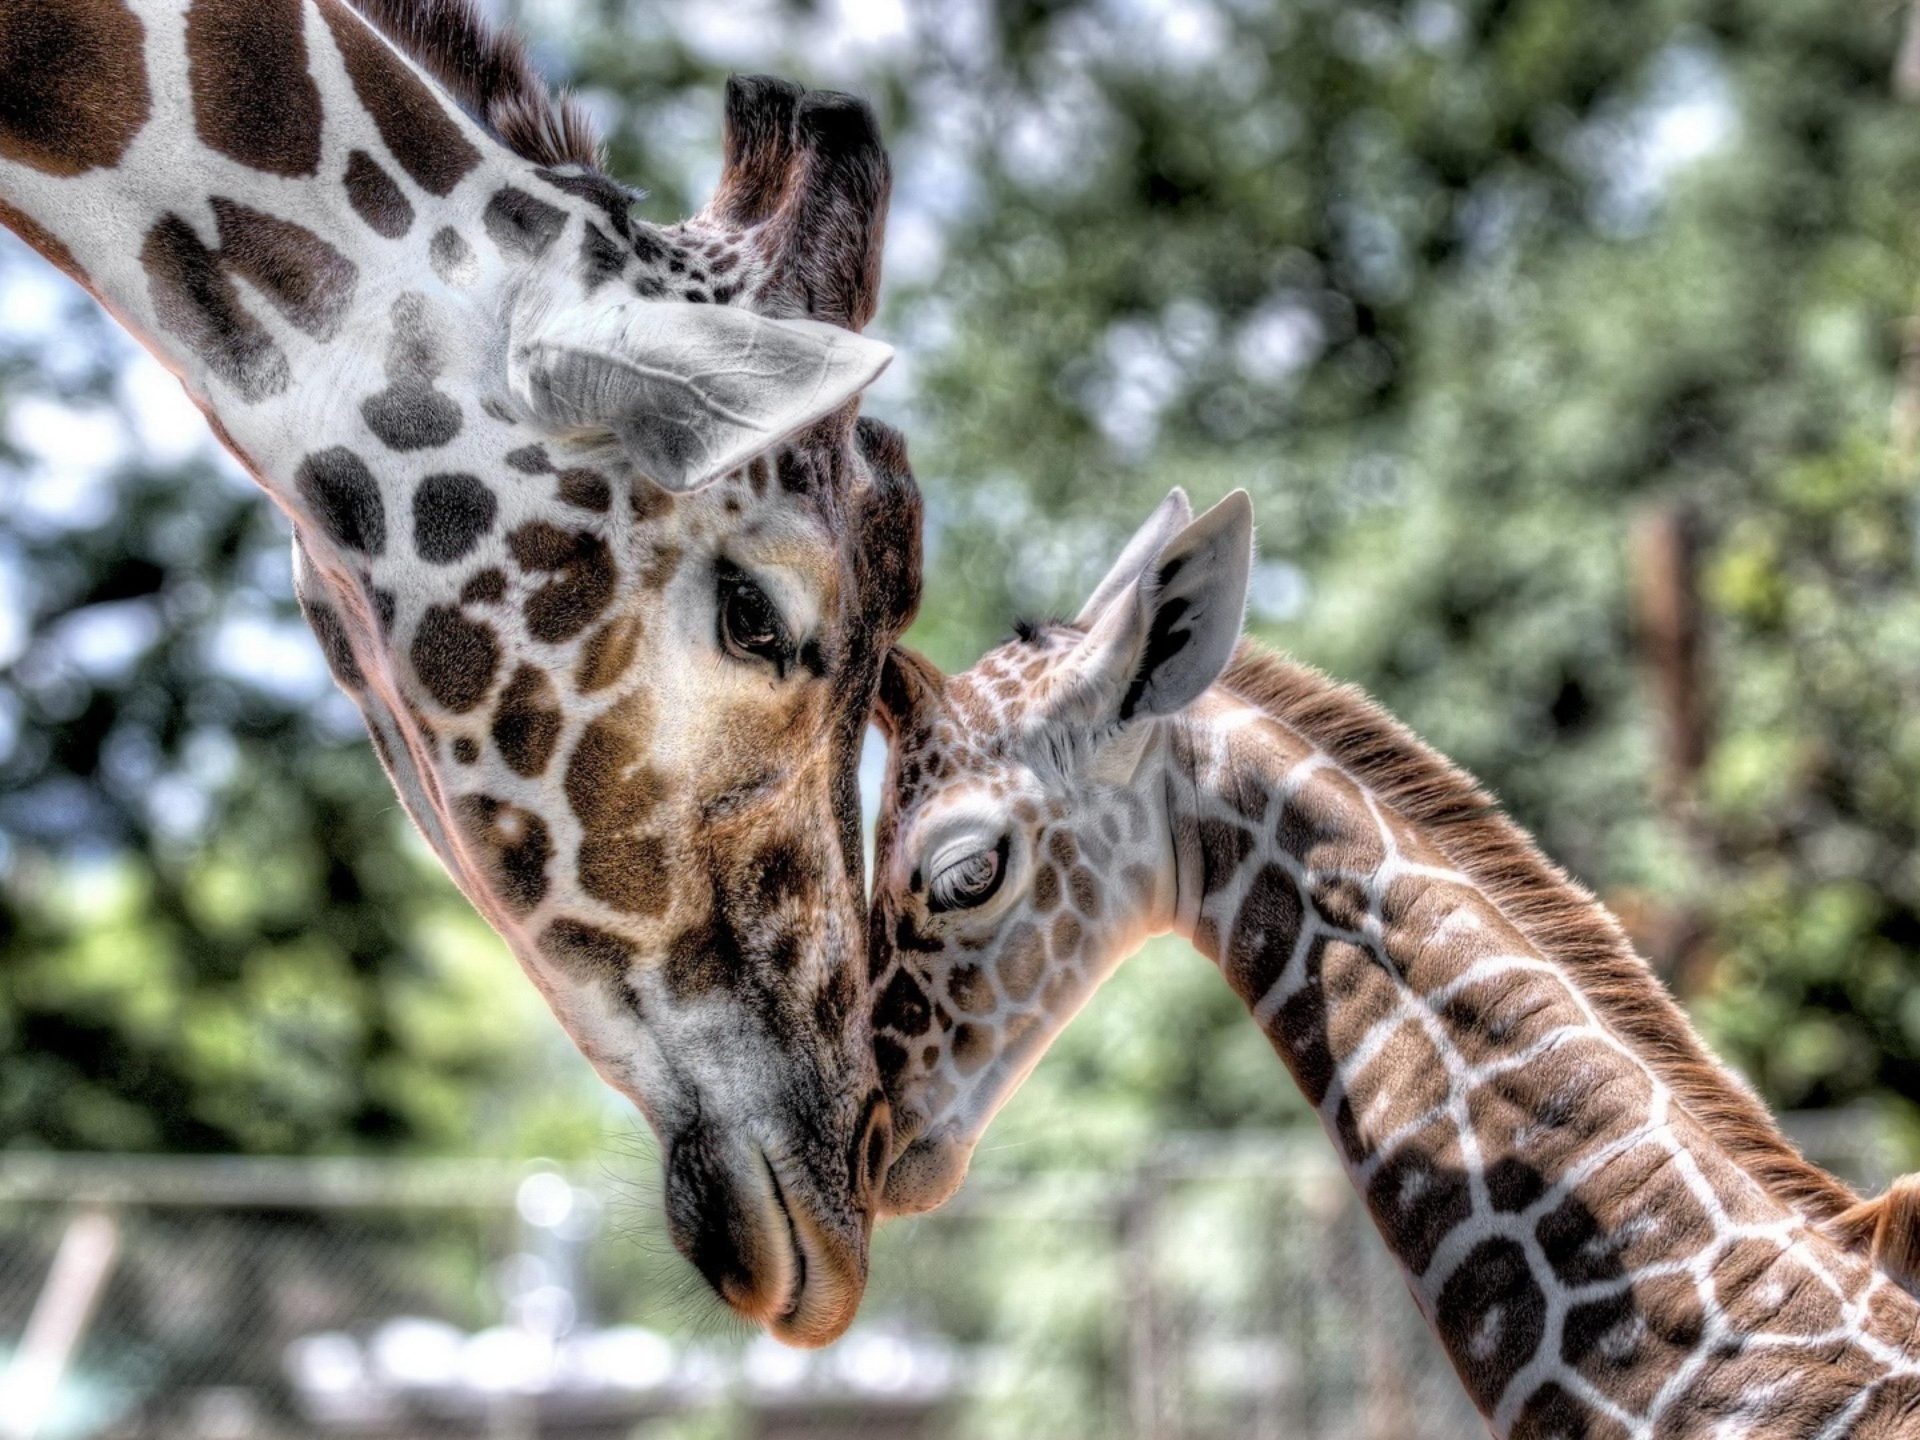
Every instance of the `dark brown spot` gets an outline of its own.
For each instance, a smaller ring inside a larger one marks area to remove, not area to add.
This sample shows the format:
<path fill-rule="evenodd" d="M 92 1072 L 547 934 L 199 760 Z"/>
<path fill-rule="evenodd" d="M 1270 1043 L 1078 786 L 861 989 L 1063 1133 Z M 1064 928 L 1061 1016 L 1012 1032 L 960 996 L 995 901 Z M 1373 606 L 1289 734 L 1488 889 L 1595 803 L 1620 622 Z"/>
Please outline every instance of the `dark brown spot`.
<path fill-rule="evenodd" d="M 630 252 L 589 221 L 585 223 L 580 255 L 581 270 L 587 292 L 590 296 L 601 284 L 617 279 L 624 269 Z"/>
<path fill-rule="evenodd" d="M 523 777 L 534 778 L 545 772 L 559 738 L 562 718 L 553 684 L 543 672 L 523 664 L 505 687 L 495 713 L 490 736 L 507 767 Z"/>
<path fill-rule="evenodd" d="M 490 566 L 474 573 L 464 584 L 460 593 L 461 602 L 467 604 L 495 604 L 506 594 L 506 576 L 499 568 Z"/>
<path fill-rule="evenodd" d="M 493 195 L 483 213 L 483 223 L 489 235 L 504 253 L 527 259 L 537 258 L 546 252 L 565 226 L 567 213 L 513 186 L 506 186 Z"/>
<path fill-rule="evenodd" d="M 506 465 L 523 474 L 532 475 L 552 473 L 555 467 L 542 445 L 531 444 L 511 451 L 504 458 Z"/>
<path fill-rule="evenodd" d="M 953 1036 L 952 1051 L 957 1069 L 963 1074 L 971 1074 L 983 1067 L 993 1055 L 993 1033 L 989 1028 L 964 1021 L 956 1029 Z"/>
<path fill-rule="evenodd" d="M 1490 1414 L 1511 1381 L 1538 1348 L 1544 1327 L 1546 1300 L 1529 1270 L 1523 1248 L 1510 1238 L 1495 1238 L 1480 1243 L 1460 1264 L 1443 1286 L 1436 1308 L 1436 1324 L 1453 1364 L 1481 1412 Z"/>
<path fill-rule="evenodd" d="M 175 214 L 164 215 L 148 233 L 141 252 L 158 326 L 184 343 L 219 380 L 232 387 L 244 401 L 256 402 L 285 392 L 292 376 L 286 356 L 242 305 L 237 289 L 223 268 L 219 254 L 203 245 L 189 224 Z"/>
<path fill-rule="evenodd" d="M 1026 1001 L 1036 990 L 1045 967 L 1045 952 L 1039 933 L 1033 925 L 1023 923 L 1015 926 L 1009 933 L 999 955 L 996 966 L 1000 982 L 1008 997 L 1015 1002 Z"/>
<path fill-rule="evenodd" d="M 296 489 L 328 536 L 340 547 L 376 556 L 384 552 L 386 540 L 385 510 L 375 478 L 359 457 L 345 447 L 334 447 L 306 457 L 296 475 Z"/>
<path fill-rule="evenodd" d="M 474 253 L 464 238 L 453 227 L 442 227 L 432 238 L 429 248 L 429 260 L 436 276 L 449 286 L 460 288 L 472 283 L 476 276 L 477 268 Z"/>
<path fill-rule="evenodd" d="M 320 93 L 309 71 L 302 0 L 194 0 L 186 19 L 188 85 L 198 135 L 211 149 L 252 168 L 288 177 L 313 176 L 320 163 L 323 117 Z"/>
<path fill-rule="evenodd" d="M 595 631 L 583 645 L 576 675 L 576 687 L 581 694 L 592 694 L 610 685 L 627 673 L 636 655 L 639 641 L 644 632 L 644 625 L 637 613 L 613 618 Z"/>
<path fill-rule="evenodd" d="M 414 544 L 421 559 L 438 565 L 463 559 L 492 527 L 498 506 L 494 494 L 476 476 L 454 473 L 427 476 L 416 489 L 413 500 Z"/>
<path fill-rule="evenodd" d="M 582 826 L 591 831 L 630 832 L 648 818 L 666 791 L 662 779 L 647 761 L 650 729 L 644 695 L 635 692 L 587 725 L 569 758 L 564 783 L 566 796 Z"/>
<path fill-rule="evenodd" d="M 1054 957 L 1061 960 L 1070 959 L 1079 948 L 1083 932 L 1079 921 L 1071 915 L 1063 913 L 1054 921 L 1051 932 L 1051 946 Z"/>
<path fill-rule="evenodd" d="M 462 765 L 472 765 L 478 761 L 480 754 L 479 745 L 469 736 L 459 736 L 453 741 L 452 752 L 454 759 Z"/>
<path fill-rule="evenodd" d="M 364 688 L 365 680 L 352 650 L 346 630 L 333 606 L 322 600 L 303 596 L 298 597 L 309 624 L 316 636 L 331 671 L 340 685 L 353 692 Z"/>
<path fill-rule="evenodd" d="M 1251 883 L 1232 926 L 1222 964 L 1224 975 L 1245 1004 L 1256 1005 L 1278 980 L 1291 954 L 1302 924 L 1303 910 L 1300 894 L 1288 872 L 1271 863 L 1262 867 Z"/>
<path fill-rule="evenodd" d="M 1059 873 L 1051 864 L 1043 863 L 1036 868 L 1032 887 L 1033 905 L 1038 914 L 1048 914 L 1059 904 L 1061 893 Z"/>
<path fill-rule="evenodd" d="M 571 468 L 560 472 L 558 479 L 558 495 L 563 502 L 581 509 L 603 514 L 611 508 L 611 487 L 607 479 L 595 471 L 583 468 Z"/>
<path fill-rule="evenodd" d="M 318 0 L 321 11 L 332 31 L 361 104 L 371 116 L 390 153 L 416 183 L 433 195 L 444 196 L 481 161 L 479 152 L 465 137 L 447 107 L 383 38 L 339 0 Z"/>
<path fill-rule="evenodd" d="M 377 162 L 364 151 L 356 149 L 350 153 L 344 177 L 344 183 L 350 204 L 371 229 L 385 238 L 396 239 L 404 236 L 411 227 L 414 217 L 413 207 L 399 186 Z"/>
<path fill-rule="evenodd" d="M 550 856 L 550 838 L 546 822 L 536 813 L 491 796 L 474 794 L 460 797 L 454 809 L 462 830 L 480 859 L 490 889 L 514 916 L 525 916 L 545 898 L 548 886 L 546 870 Z M 455 754 L 460 754 L 460 741 L 455 742 Z M 465 744 L 478 754 L 470 739 Z"/>
<path fill-rule="evenodd" d="M 218 228 L 220 263 L 252 284 L 301 330 L 323 340 L 333 338 L 351 301 L 357 280 L 357 268 L 339 251 L 306 228 L 219 196 L 211 201 Z"/>
<path fill-rule="evenodd" d="M 147 120 L 151 106 L 143 52 L 144 26 L 121 0 L 32 0 L 0 7 L 0 157 L 52 175 L 70 176 L 118 163 Z"/>
<path fill-rule="evenodd" d="M 544 522 L 530 522 L 511 532 L 507 542 L 510 553 L 524 571 L 553 576 L 530 595 L 524 608 L 529 635 L 540 642 L 555 643 L 572 638 L 594 622 L 611 601 L 617 577 L 609 548 L 603 539 L 588 531 L 568 531 Z"/>
<path fill-rule="evenodd" d="M 1075 865 L 1068 877 L 1068 889 L 1074 907 L 1083 915 L 1093 919 L 1100 914 L 1101 902 L 1096 883 L 1092 874 L 1085 865 Z"/>
<path fill-rule="evenodd" d="M 544 928 L 537 942 L 541 953 L 558 964 L 574 978 L 582 982 L 613 981 L 626 991 L 625 980 L 634 955 L 633 947 L 629 943 L 605 930 L 578 920 L 562 917 L 553 921 Z"/>
<path fill-rule="evenodd" d="M 966 1014 L 979 1015 L 989 1014 L 996 1006 L 996 998 L 992 984 L 983 971 L 972 965 L 959 965 L 952 971 L 948 986 L 949 996 L 957 1009 Z"/>
<path fill-rule="evenodd" d="M 578 876 L 583 891 L 613 908 L 637 915 L 655 917 L 665 913 L 671 894 L 667 873 L 667 852 L 662 838 L 651 834 L 591 833 L 583 837 L 578 848 Z"/>
<path fill-rule="evenodd" d="M 493 628 L 482 622 L 469 619 L 450 606 L 430 606 L 423 615 L 410 650 L 412 664 L 424 688 L 443 709 L 456 714 L 468 712 L 480 704 L 490 690 L 499 665 L 500 651 Z"/>
<path fill-rule="evenodd" d="M 899 967 L 882 993 L 874 1015 L 874 1023 L 907 1037 L 919 1036 L 927 1030 L 931 1021 L 931 1010 L 926 994 L 904 967 Z"/>

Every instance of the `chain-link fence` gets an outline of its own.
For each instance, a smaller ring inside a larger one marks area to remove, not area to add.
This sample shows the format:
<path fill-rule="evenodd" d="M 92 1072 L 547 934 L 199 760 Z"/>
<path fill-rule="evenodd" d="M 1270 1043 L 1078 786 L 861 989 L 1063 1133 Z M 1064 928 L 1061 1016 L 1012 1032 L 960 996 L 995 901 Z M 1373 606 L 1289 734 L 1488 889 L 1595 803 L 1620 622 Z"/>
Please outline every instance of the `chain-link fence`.
<path fill-rule="evenodd" d="M 502 1164 L 156 1160 L 14 1155 L 0 1158 L 0 1440 L 265 1440 L 269 1437 L 676 1437 L 917 1437 L 1178 1440 L 1447 1440 L 1483 1434 L 1321 1136 L 1172 1139 L 1132 1173 L 981 1173 L 944 1212 L 883 1229 L 863 1320 L 841 1343 L 815 1355 L 786 1351 L 727 1320 L 671 1251 L 659 1226 L 651 1159 L 580 1173 Z M 1830 1164 L 1872 1182 L 1888 1168 L 1865 1123 L 1828 1121 L 1802 1132 Z"/>

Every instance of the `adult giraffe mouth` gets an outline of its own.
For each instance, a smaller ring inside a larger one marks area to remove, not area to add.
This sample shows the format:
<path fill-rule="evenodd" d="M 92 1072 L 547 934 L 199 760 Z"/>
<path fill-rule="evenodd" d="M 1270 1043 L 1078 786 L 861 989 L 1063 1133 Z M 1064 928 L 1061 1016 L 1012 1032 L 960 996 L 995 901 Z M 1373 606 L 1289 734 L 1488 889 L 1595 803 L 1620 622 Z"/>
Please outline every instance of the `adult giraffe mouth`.
<path fill-rule="evenodd" d="M 777 1172 L 763 1151 L 761 1158 L 770 1182 L 773 1200 L 785 1224 L 793 1263 L 791 1284 L 786 1296 L 786 1304 L 773 1324 L 775 1329 L 792 1326 L 800 1312 L 806 1287 L 808 1262 L 805 1248 Z"/>

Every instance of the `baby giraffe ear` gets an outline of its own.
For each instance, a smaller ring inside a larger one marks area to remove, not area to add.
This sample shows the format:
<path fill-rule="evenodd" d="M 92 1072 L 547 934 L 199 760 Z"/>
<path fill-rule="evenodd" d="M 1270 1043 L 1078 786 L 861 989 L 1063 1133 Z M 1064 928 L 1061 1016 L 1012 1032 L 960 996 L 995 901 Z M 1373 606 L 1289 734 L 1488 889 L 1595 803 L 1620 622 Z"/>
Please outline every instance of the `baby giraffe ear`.
<path fill-rule="evenodd" d="M 1082 695 L 1110 720 L 1124 722 L 1138 717 L 1175 714 L 1198 699 L 1224 672 L 1242 632 L 1252 557 L 1252 510 L 1249 496 L 1243 489 L 1232 493 L 1160 546 L 1101 610 L 1082 643 Z M 1152 522 L 1136 538 L 1136 543 L 1151 530 Z"/>
<path fill-rule="evenodd" d="M 892 347 L 830 324 L 804 319 L 774 319 L 729 306 L 629 299 L 618 304 L 585 304 L 554 314 L 527 334 L 515 336 L 508 354 L 508 384 L 516 401 L 534 422 L 554 431 L 614 435 L 636 468 L 669 491 L 687 492 L 732 470 L 858 395 L 891 361 Z"/>
<path fill-rule="evenodd" d="M 1129 541 L 1109 571 L 1083 606 L 1074 623 L 1089 629 L 1116 597 L 1134 587 L 1142 574 L 1169 541 L 1192 521 L 1191 501 L 1181 487 L 1174 487 Z"/>

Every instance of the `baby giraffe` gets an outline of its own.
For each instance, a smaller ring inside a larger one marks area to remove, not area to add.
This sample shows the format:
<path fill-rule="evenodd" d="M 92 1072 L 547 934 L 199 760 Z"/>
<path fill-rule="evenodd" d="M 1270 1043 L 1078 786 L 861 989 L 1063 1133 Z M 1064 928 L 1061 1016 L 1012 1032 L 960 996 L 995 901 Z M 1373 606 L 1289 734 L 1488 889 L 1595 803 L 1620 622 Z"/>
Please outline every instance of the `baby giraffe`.
<path fill-rule="evenodd" d="M 1306 1093 L 1490 1430 L 1502 1437 L 1858 1437 L 1920 1434 L 1920 1302 L 1913 1297 L 1914 1188 L 1865 1202 L 1798 1155 L 1753 1094 L 1711 1056 L 1602 906 L 1543 856 L 1479 786 L 1354 690 L 1240 639 L 1251 554 L 1251 503 L 1238 492 L 1196 520 L 1176 490 L 1140 530 L 1075 621 L 1032 627 L 950 680 L 914 654 L 896 650 L 881 684 L 881 721 L 893 746 L 888 800 L 879 828 L 872 935 L 880 1064 L 898 1126 L 885 1203 L 894 1214 L 932 1208 L 956 1189 L 986 1125 L 1098 983 L 1149 936 L 1174 929 L 1217 962 Z"/>

